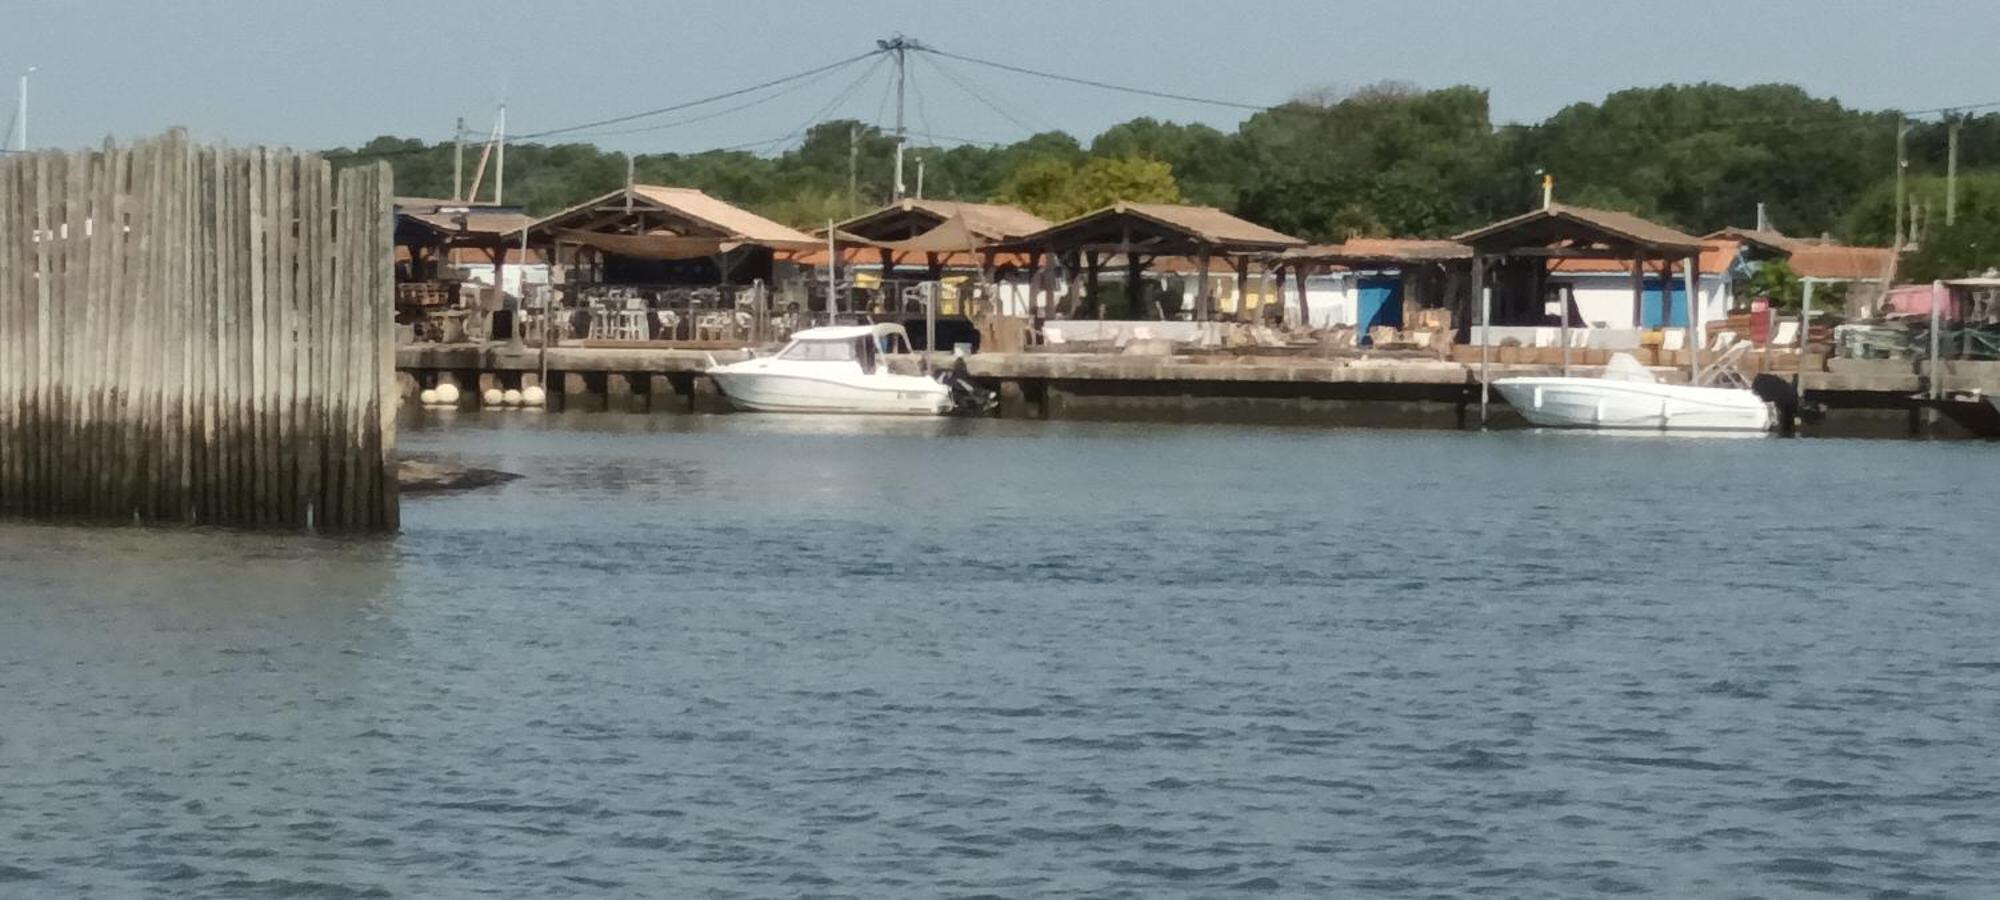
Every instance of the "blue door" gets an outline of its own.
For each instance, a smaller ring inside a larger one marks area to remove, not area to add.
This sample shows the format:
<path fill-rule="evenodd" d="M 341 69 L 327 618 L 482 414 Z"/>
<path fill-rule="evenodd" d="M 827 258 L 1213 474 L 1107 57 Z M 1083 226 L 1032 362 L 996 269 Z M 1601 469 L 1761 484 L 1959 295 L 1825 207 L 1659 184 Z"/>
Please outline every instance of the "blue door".
<path fill-rule="evenodd" d="M 1357 281 L 1358 313 L 1357 320 L 1360 332 L 1360 344 L 1364 346 L 1372 345 L 1367 336 L 1368 329 L 1377 326 L 1402 326 L 1401 276 L 1363 276 Z"/>
<path fill-rule="evenodd" d="M 1678 279 L 1673 280 L 1668 298 L 1668 307 L 1663 316 L 1662 307 L 1662 279 L 1655 277 L 1645 279 L 1641 305 L 1641 327 L 1648 328 L 1675 327 L 1685 327 L 1688 321 L 1685 283 Z"/>

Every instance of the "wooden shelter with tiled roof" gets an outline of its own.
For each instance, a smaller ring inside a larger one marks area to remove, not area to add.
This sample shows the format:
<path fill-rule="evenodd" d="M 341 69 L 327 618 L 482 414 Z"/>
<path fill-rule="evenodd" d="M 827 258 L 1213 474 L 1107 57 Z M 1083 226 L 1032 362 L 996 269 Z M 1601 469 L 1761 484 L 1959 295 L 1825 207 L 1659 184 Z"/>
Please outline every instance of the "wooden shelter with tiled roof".
<path fill-rule="evenodd" d="M 899 241 L 918 237 L 954 218 L 962 221 L 967 231 L 984 242 L 991 243 L 1015 239 L 1049 228 L 1049 222 L 1022 209 L 1010 205 L 943 200 L 907 198 L 835 225 L 839 232 L 872 241 Z"/>
<path fill-rule="evenodd" d="M 1454 239 L 1473 248 L 1472 305 L 1477 306 L 1477 334 L 1480 346 L 1481 422 L 1485 422 L 1490 401 L 1488 380 L 1489 327 L 1493 325 L 1541 325 L 1546 324 L 1550 269 L 1555 263 L 1572 260 L 1618 260 L 1630 262 L 1634 312 L 1643 304 L 1643 278 L 1648 259 L 1660 262 L 1663 274 L 1670 277 L 1675 260 L 1680 260 L 1686 284 L 1686 345 L 1690 353 L 1690 372 L 1700 371 L 1700 291 L 1702 239 L 1628 213 L 1548 202 L 1541 208 L 1458 235 Z M 1563 369 L 1567 375 L 1571 326 L 1582 323 L 1572 302 L 1564 297 L 1560 318 L 1564 356 Z"/>
<path fill-rule="evenodd" d="M 1073 280 L 1089 282 L 1091 298 L 1097 298 L 1096 282 L 1101 265 L 1112 255 L 1125 259 L 1128 297 L 1135 301 L 1146 262 L 1161 257 L 1183 257 L 1195 259 L 1201 286 L 1196 298 L 1195 319 L 1208 320 L 1215 316 L 1215 301 L 1208 277 L 1211 262 L 1218 258 L 1235 270 L 1240 296 L 1254 260 L 1306 245 L 1304 241 L 1213 208 L 1155 203 L 1121 202 L 1065 221 L 998 246 L 1028 253 L 1033 267 L 1039 269 L 1043 253 Z M 1083 297 L 1083 290 L 1071 290 L 1072 298 Z M 1044 287 L 1051 287 L 1046 277 L 1036 279 Z"/>
<path fill-rule="evenodd" d="M 992 272 L 996 254 L 987 247 L 1046 229 L 1050 223 L 1020 208 L 1007 205 L 946 200 L 907 198 L 835 225 L 833 232 L 837 246 L 868 248 L 878 252 L 883 278 L 894 279 L 897 267 L 906 260 L 921 256 L 930 281 L 939 280 L 948 264 L 976 265 L 984 272 Z"/>
<path fill-rule="evenodd" d="M 591 199 L 522 226 L 508 236 L 514 243 L 549 248 L 554 259 L 566 265 L 587 265 L 597 270 L 598 278 L 616 281 L 704 281 L 709 284 L 744 283 L 746 279 L 769 278 L 774 252 L 813 248 L 819 242 L 812 236 L 692 188 L 635 184 Z"/>

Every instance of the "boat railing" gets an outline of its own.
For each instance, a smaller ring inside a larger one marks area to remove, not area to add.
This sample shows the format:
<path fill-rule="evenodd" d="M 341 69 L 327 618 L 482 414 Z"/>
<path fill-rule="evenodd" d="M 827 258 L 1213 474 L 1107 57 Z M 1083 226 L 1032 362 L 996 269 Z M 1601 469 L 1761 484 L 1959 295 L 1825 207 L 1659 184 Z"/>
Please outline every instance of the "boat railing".
<path fill-rule="evenodd" d="M 1701 367 L 1694 382 L 1698 386 L 1749 388 L 1750 382 L 1739 366 L 1753 348 L 1752 342 L 1737 341 L 1732 343 L 1713 359 Z"/>

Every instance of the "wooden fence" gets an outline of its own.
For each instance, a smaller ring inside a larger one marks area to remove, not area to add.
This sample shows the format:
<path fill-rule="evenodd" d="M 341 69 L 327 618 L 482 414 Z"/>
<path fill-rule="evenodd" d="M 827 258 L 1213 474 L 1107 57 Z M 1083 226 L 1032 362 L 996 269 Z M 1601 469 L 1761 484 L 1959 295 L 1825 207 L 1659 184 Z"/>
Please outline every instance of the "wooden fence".
<path fill-rule="evenodd" d="M 393 263 L 391 178 L 383 163 L 340 170 L 313 154 L 192 145 L 178 132 L 123 148 L 0 155 L 0 515 L 346 531 L 394 530 L 398 523 L 393 390 Z"/>

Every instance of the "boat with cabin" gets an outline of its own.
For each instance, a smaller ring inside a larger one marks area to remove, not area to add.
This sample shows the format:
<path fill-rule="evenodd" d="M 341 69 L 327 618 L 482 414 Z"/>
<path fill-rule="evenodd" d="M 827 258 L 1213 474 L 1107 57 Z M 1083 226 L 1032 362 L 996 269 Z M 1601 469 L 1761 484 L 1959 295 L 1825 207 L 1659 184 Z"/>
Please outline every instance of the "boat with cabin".
<path fill-rule="evenodd" d="M 931 416 L 980 411 L 990 405 L 990 396 L 964 381 L 961 373 L 905 374 L 893 368 L 917 368 L 906 330 L 899 324 L 880 324 L 820 327 L 798 331 L 777 354 L 709 368 L 708 373 L 725 397 L 738 409 L 759 412 L 880 414 Z M 892 360 L 911 359 L 909 366 L 891 367 Z"/>

